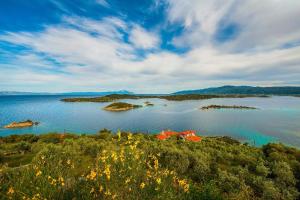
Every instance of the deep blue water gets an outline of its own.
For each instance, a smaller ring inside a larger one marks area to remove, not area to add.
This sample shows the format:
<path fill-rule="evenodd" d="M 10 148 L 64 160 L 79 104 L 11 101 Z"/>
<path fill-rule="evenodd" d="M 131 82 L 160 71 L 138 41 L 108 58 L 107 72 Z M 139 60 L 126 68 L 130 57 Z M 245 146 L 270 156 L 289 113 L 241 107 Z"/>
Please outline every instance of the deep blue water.
<path fill-rule="evenodd" d="M 56 132 L 95 133 L 104 128 L 110 129 L 115 131 L 119 129 L 137 132 L 156 133 L 164 129 L 170 129 L 178 131 L 189 129 L 197 130 L 199 135 L 225 135 L 257 145 L 261 145 L 270 142 L 280 142 L 295 146 L 300 147 L 300 97 L 282 97 L 276 96 L 268 98 L 216 99 L 174 102 L 158 99 L 150 99 L 148 100 L 156 105 L 152 107 L 145 107 L 126 112 L 116 113 L 108 112 L 101 109 L 108 103 L 67 103 L 59 101 L 66 96 L 0 96 L 0 125 L 1 127 L 14 121 L 22 121 L 28 119 L 41 122 L 38 126 L 21 129 L 8 129 L 0 128 L 0 136 L 29 133 L 40 134 L 51 132 Z M 239 105 L 259 107 L 259 110 L 225 110 L 227 109 L 202 111 L 199 107 L 210 104 Z M 147 99 L 140 100 L 126 100 L 126 102 L 131 102 L 137 104 L 143 104 Z"/>

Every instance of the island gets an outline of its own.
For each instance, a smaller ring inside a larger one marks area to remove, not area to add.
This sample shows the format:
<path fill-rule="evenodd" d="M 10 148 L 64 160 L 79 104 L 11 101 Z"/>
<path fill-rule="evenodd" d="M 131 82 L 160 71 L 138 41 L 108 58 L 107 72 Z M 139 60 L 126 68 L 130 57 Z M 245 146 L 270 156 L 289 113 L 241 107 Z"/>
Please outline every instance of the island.
<path fill-rule="evenodd" d="M 262 95 L 257 95 L 231 94 L 227 94 L 223 95 L 223 94 L 218 95 L 202 94 L 185 94 L 179 95 L 175 94 L 169 95 L 143 95 L 123 94 L 113 94 L 104 96 L 96 97 L 83 97 L 67 98 L 61 99 L 61 101 L 66 102 L 110 102 L 127 99 L 146 99 L 155 98 L 162 99 L 170 101 L 174 101 L 195 100 L 201 100 L 217 98 L 237 98 L 258 97 L 268 97 L 270 96 Z"/>
<path fill-rule="evenodd" d="M 3 127 L 8 129 L 11 128 L 21 128 L 30 127 L 34 125 L 38 125 L 40 123 L 38 122 L 34 122 L 30 120 L 26 120 L 26 121 L 17 122 L 13 122 Z"/>
<path fill-rule="evenodd" d="M 139 108 L 143 106 L 139 105 L 138 105 L 122 102 L 115 102 L 111 104 L 110 104 L 102 109 L 105 109 L 103 110 L 115 112 L 127 111 L 133 109 Z"/>
<path fill-rule="evenodd" d="M 145 106 L 154 106 L 154 104 L 148 101 L 144 102 Z"/>
<path fill-rule="evenodd" d="M 258 109 L 254 107 L 245 106 L 241 106 L 233 105 L 232 106 L 226 105 L 207 105 L 209 106 L 205 106 L 201 107 L 201 110 L 217 109 Z"/>

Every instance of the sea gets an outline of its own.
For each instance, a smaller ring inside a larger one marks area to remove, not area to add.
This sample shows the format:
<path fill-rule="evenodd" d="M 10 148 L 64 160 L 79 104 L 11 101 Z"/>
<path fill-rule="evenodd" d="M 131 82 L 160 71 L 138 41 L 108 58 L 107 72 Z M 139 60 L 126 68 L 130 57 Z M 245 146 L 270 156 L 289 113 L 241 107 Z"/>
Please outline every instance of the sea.
<path fill-rule="evenodd" d="M 104 129 L 108 129 L 114 131 L 123 130 L 121 131 L 141 132 L 145 134 L 156 134 L 163 130 L 171 129 L 175 131 L 192 130 L 196 130 L 198 135 L 203 136 L 229 136 L 243 142 L 249 143 L 250 145 L 261 146 L 270 142 L 283 143 L 291 146 L 300 147 L 300 97 L 284 96 L 274 96 L 266 98 L 259 97 L 239 98 L 222 98 L 202 100 L 174 101 L 169 101 L 162 99 L 152 99 L 122 100 L 122 102 L 127 102 L 135 104 L 144 105 L 144 102 L 149 101 L 155 106 L 148 106 L 124 112 L 110 112 L 102 109 L 110 103 L 98 103 L 86 102 L 68 103 L 60 100 L 71 96 L 53 95 L 18 95 L 16 96 L 0 96 L 0 136 L 6 136 L 16 134 L 35 134 L 58 133 L 95 134 Z M 201 110 L 200 108 L 211 104 L 226 105 L 236 105 L 256 107 L 256 110 L 229 109 L 207 110 Z M 28 119 L 41 123 L 37 126 L 19 129 L 5 129 L 4 126 L 14 121 L 23 121 Z"/>

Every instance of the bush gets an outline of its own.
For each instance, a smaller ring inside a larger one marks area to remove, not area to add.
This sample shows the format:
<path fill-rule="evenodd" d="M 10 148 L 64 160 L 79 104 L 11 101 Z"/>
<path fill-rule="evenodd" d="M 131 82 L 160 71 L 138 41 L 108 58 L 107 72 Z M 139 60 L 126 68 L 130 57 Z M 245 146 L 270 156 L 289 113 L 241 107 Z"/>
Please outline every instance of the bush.
<path fill-rule="evenodd" d="M 23 141 L 14 145 L 14 149 L 15 149 L 20 152 L 26 152 L 31 150 L 31 144 L 27 142 L 23 142 Z"/>
<path fill-rule="evenodd" d="M 9 138 L 19 142 L 4 143 L 1 147 L 3 162 L 9 162 L 7 168 L 0 168 L 0 199 L 20 199 L 24 198 L 37 199 L 126 199 L 250 199 L 299 199 L 300 166 L 299 157 L 299 150 L 279 144 L 270 144 L 260 148 L 242 145 L 215 137 L 206 137 L 199 143 L 184 141 L 177 141 L 175 137 L 165 141 L 158 141 L 152 135 L 134 134 L 123 132 L 112 134 L 106 130 L 98 135 L 65 135 L 54 134 L 40 135 L 37 143 L 30 143 L 16 136 Z M 22 151 L 28 150 L 30 145 L 31 152 L 15 154 L 15 149 Z M 26 162 L 20 161 L 26 159 Z M 10 164 L 14 162 L 19 164 Z"/>

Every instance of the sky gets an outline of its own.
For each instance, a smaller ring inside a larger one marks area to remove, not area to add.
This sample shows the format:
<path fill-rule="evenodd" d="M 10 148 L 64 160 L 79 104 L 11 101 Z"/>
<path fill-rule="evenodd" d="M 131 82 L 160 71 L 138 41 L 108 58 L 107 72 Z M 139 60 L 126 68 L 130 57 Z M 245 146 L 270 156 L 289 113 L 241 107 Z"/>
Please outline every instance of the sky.
<path fill-rule="evenodd" d="M 214 86 L 231 85 L 274 86 L 300 86 L 300 0 L 150 0 L 14 0 L 0 1 L 0 91 L 62 92 L 77 91 L 110 91 L 126 89 L 138 93 L 165 93 L 188 89 L 196 89 Z"/>

